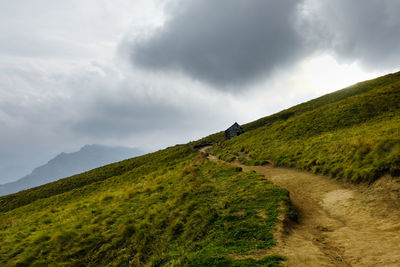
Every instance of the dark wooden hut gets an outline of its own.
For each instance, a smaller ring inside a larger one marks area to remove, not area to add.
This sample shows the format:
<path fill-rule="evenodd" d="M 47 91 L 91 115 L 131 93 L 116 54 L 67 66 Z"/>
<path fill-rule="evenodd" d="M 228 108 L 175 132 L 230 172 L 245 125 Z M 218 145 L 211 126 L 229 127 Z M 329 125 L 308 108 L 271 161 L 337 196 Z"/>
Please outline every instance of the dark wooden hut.
<path fill-rule="evenodd" d="M 242 127 L 236 122 L 233 125 L 226 130 L 225 129 L 225 134 L 226 138 L 230 139 L 239 135 L 243 133 L 244 133 L 244 131 Z"/>

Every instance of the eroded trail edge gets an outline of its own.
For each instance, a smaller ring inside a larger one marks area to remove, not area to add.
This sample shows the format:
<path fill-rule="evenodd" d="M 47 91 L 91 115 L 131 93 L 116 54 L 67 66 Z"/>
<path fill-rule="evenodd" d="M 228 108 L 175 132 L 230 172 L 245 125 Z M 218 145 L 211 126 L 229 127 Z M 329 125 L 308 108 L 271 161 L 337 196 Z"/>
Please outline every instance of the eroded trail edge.
<path fill-rule="evenodd" d="M 400 180 L 389 177 L 383 177 L 373 185 L 353 185 L 326 177 L 292 169 L 269 166 L 245 166 L 238 162 L 226 163 L 242 167 L 244 171 L 255 171 L 274 183 L 290 191 L 290 195 L 292 202 L 299 214 L 299 221 L 285 228 L 275 247 L 266 251 L 257 253 L 273 254 L 275 253 L 283 255 L 288 258 L 286 266 L 400 266 Z M 209 146 L 200 150 L 204 153 L 209 152 Z M 219 161 L 216 157 L 209 155 L 210 160 Z"/>

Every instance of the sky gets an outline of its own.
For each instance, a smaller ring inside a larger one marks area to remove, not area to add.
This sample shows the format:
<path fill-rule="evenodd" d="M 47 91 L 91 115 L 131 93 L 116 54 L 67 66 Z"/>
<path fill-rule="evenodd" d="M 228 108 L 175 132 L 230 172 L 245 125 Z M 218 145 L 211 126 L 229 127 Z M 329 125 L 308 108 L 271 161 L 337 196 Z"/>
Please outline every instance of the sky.
<path fill-rule="evenodd" d="M 235 122 L 245 123 L 361 81 L 400 70 L 400 1 L 394 0 L 218 0 L 73 0 L 65 1 L 43 0 L 0 1 L 0 184 L 16 180 L 61 152 L 72 152 L 87 144 L 136 147 L 148 152 L 193 140 L 227 128 Z"/>

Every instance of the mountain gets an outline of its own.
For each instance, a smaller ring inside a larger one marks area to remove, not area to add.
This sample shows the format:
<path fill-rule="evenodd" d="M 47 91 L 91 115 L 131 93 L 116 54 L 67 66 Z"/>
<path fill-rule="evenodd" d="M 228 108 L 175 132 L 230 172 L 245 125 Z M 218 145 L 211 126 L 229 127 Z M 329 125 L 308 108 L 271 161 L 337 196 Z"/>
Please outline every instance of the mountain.
<path fill-rule="evenodd" d="M 179 145 L 98 168 L 13 194 L 0 197 L 0 266 L 39 266 L 43 265 L 92 266 L 278 266 L 288 257 L 288 265 L 323 266 L 399 266 L 398 249 L 400 189 L 400 72 L 363 82 L 293 107 L 242 126 L 245 132 L 239 136 L 227 140 L 223 131 L 184 145 Z"/>
<path fill-rule="evenodd" d="M 142 154 L 138 149 L 121 147 L 109 147 L 95 144 L 93 145 L 87 145 L 81 148 L 79 151 L 71 153 L 62 153 L 52 159 L 46 164 L 34 169 L 31 174 L 25 176 L 17 181 L 5 184 L 0 186 L 0 196 L 9 194 L 58 180 L 59 179 L 93 169 L 98 167 Z"/>

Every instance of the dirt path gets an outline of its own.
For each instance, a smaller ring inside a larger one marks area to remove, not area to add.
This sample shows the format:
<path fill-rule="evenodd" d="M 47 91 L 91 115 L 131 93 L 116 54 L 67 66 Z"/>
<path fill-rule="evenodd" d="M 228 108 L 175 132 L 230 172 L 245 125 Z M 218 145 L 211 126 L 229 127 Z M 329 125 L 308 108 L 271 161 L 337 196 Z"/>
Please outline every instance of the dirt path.
<path fill-rule="evenodd" d="M 291 169 L 268 166 L 245 166 L 236 162 L 232 164 L 241 166 L 245 171 L 253 170 L 263 175 L 269 180 L 289 190 L 292 202 L 300 215 L 298 223 L 286 227 L 276 247 L 264 252 L 264 256 L 269 254 L 278 253 L 287 257 L 286 266 L 400 266 L 400 179 L 384 177 L 372 186 L 360 185 L 352 185 L 322 176 Z M 211 160 L 218 161 L 214 156 L 208 156 Z M 208 148 L 202 148 L 203 153 Z"/>

